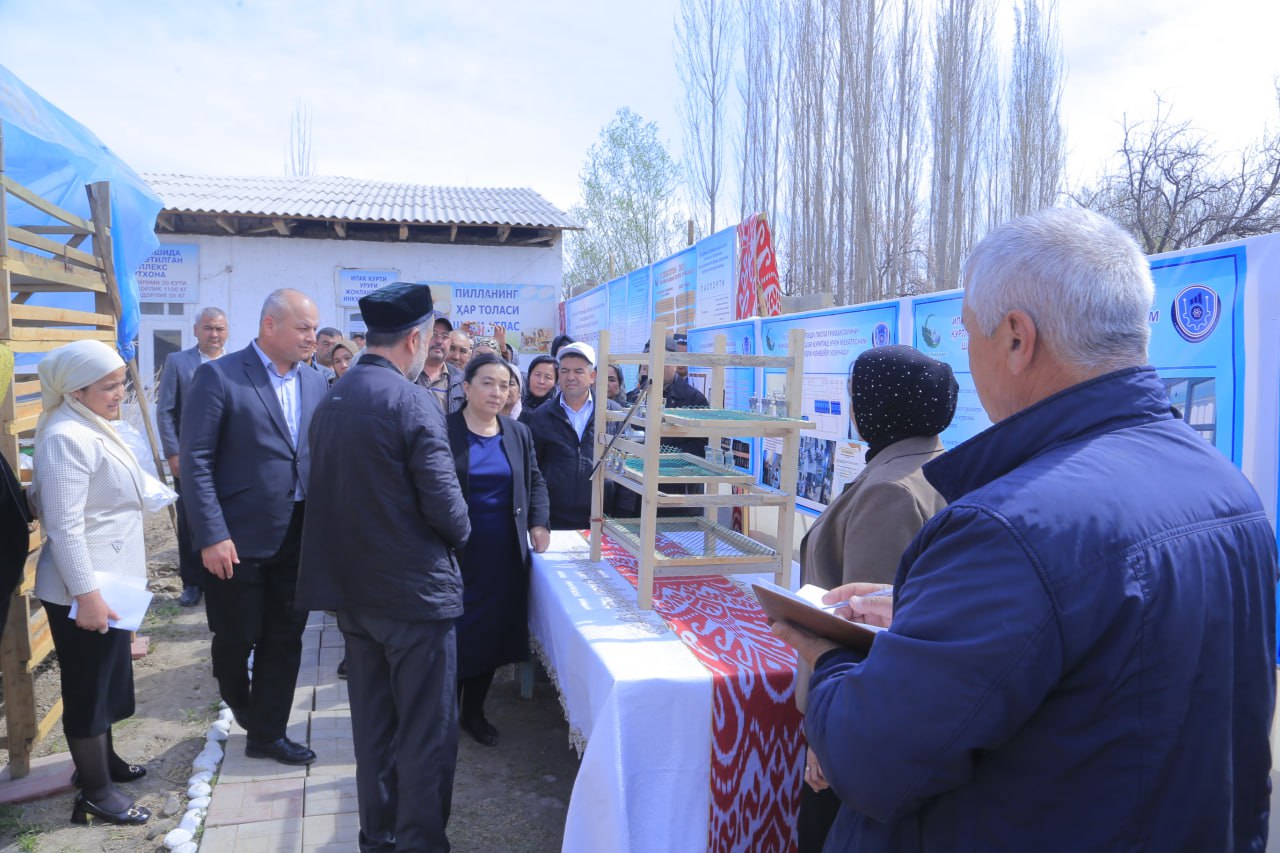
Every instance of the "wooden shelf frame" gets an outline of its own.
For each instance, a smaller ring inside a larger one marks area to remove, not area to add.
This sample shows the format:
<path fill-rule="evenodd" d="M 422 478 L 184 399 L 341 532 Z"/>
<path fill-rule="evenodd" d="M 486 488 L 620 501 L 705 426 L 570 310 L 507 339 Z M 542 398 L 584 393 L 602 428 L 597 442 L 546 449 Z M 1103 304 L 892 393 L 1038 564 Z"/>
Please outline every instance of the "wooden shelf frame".
<path fill-rule="evenodd" d="M 596 468 L 593 478 L 591 517 L 591 559 L 601 560 L 601 535 L 609 533 L 636 557 L 639 570 L 637 589 L 639 607 L 651 610 L 654 577 L 773 572 L 776 584 L 791 586 L 797 465 L 784 465 L 778 489 L 763 486 L 735 469 L 705 463 L 709 472 L 699 477 L 661 475 L 661 461 L 674 455 L 661 453 L 663 438 L 780 438 L 784 459 L 798 460 L 800 432 L 816 425 L 800 419 L 748 415 L 723 420 L 689 414 L 688 410 L 666 409 L 660 393 L 667 365 L 710 367 L 707 399 L 711 409 L 724 410 L 726 367 L 766 367 L 786 370 L 786 387 L 798 395 L 803 376 L 803 329 L 790 330 L 787 356 L 743 356 L 728 354 L 725 335 L 715 336 L 712 353 L 669 353 L 659 346 L 646 353 L 610 353 L 610 330 L 599 332 L 595 400 L 607 400 L 608 364 L 647 364 L 657 393 L 644 399 L 645 415 L 634 414 L 629 425 L 645 429 L 645 442 L 608 435 L 608 427 L 620 425 L 627 415 L 595 406 Z M 720 554 L 679 559 L 664 557 L 656 547 L 660 530 L 673 522 L 691 519 L 658 519 L 659 507 L 686 507 L 703 509 L 703 517 L 693 518 L 712 535 L 717 531 L 748 539 L 715 523 L 714 517 L 721 507 L 778 506 L 777 548 L 749 557 Z M 621 520 L 606 518 L 603 512 L 604 483 L 612 482 L 641 496 L 640 518 L 627 522 L 637 530 L 621 533 Z M 612 451 L 640 460 L 640 470 L 615 471 L 602 458 L 612 441 Z M 662 490 L 662 483 L 702 483 L 704 494 L 677 494 Z M 650 341 L 664 341 L 668 330 L 660 321 L 651 328 Z"/>

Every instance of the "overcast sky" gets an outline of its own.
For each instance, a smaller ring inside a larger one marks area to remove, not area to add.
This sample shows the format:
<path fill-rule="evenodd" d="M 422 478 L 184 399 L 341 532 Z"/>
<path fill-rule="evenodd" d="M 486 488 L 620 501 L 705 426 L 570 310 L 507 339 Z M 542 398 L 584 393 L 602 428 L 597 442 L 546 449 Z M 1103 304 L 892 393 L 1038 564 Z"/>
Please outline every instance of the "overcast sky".
<path fill-rule="evenodd" d="M 317 172 L 371 179 L 443 185 L 532 187 L 564 209 L 576 201 L 578 175 L 587 149 L 618 107 L 626 105 L 656 123 L 678 157 L 680 134 L 676 106 L 681 95 L 673 58 L 675 0 L 646 0 L 642 3 L 496 0 L 468 3 L 422 2 L 162 2 L 67 0 L 0 0 L 0 63 L 89 128 L 138 171 L 252 175 L 283 175 L 291 110 L 299 99 L 311 110 Z M 1073 177 L 1092 178 L 1118 143 L 1121 116 L 1149 117 L 1158 92 L 1174 105 L 1175 118 L 1192 120 L 1227 148 L 1240 146 L 1278 122 L 1273 79 L 1280 71 L 1274 36 L 1280 29 L 1280 3 L 1275 0 L 1062 0 L 1061 21 L 1067 70 L 1063 107 Z"/>

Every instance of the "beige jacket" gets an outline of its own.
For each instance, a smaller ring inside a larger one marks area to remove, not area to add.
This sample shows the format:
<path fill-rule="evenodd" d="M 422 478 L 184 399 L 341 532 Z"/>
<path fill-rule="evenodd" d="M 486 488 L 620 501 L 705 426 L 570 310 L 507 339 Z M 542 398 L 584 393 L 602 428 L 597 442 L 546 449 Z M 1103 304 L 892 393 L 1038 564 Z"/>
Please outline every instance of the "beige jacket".
<path fill-rule="evenodd" d="M 921 470 L 922 465 L 942 453 L 943 447 L 938 437 L 913 437 L 897 442 L 881 451 L 826 509 L 803 539 L 800 548 L 801 580 L 827 589 L 854 581 L 893 583 L 901 554 L 925 522 L 945 506 L 945 501 L 927 482 Z"/>
<path fill-rule="evenodd" d="M 946 506 L 944 500 L 925 479 L 920 467 L 944 451 L 940 440 L 936 437 L 909 437 L 882 450 L 824 511 L 800 544 L 801 581 L 827 589 L 851 582 L 893 583 L 902 553 L 927 520 Z M 797 687 L 797 706 L 804 711 L 810 672 L 802 662 Z"/>
<path fill-rule="evenodd" d="M 94 571 L 146 578 L 146 561 L 142 498 L 125 449 L 109 439 L 67 406 L 53 413 L 35 448 L 35 489 L 41 524 L 46 538 L 37 563 L 35 593 L 38 599 L 68 606 L 73 597 L 98 589 Z"/>

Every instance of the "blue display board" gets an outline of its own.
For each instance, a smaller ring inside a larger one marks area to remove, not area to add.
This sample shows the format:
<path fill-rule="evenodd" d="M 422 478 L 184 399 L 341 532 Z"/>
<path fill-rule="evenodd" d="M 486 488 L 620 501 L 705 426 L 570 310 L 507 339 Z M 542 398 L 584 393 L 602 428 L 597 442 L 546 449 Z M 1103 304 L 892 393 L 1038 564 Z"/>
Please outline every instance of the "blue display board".
<path fill-rule="evenodd" d="M 788 335 L 794 327 L 804 330 L 804 376 L 801 390 L 785 388 L 785 371 L 770 369 L 763 371 L 763 391 L 766 396 L 780 395 L 788 400 L 789 414 L 815 422 L 817 428 L 802 432 L 797 493 L 797 508 L 816 515 L 864 468 L 865 445 L 860 441 L 849 419 L 848 373 L 858 354 L 872 347 L 898 343 L 900 304 L 896 302 L 868 304 L 760 320 L 761 351 L 765 355 L 789 355 Z M 767 485 L 779 485 L 781 466 L 781 440 L 769 439 L 762 442 L 760 479 Z"/>
<path fill-rule="evenodd" d="M 652 285 L 652 319 L 665 323 L 668 333 L 683 332 L 693 323 L 696 299 L 697 267 L 697 251 L 694 246 L 651 265 Z"/>
<path fill-rule="evenodd" d="M 968 354 L 968 335 L 961 320 L 963 291 L 957 290 L 910 299 L 910 313 L 912 320 L 912 332 L 911 345 L 923 353 L 952 367 L 959 387 L 956 412 L 951 425 L 940 436 L 944 446 L 949 449 L 986 429 L 991 423 L 980 403 L 969 369 Z"/>
<path fill-rule="evenodd" d="M 1170 400 L 1192 427 L 1238 466 L 1242 460 L 1243 395 L 1237 392 L 1243 383 L 1245 353 L 1242 332 L 1243 292 L 1246 270 L 1246 251 L 1243 245 L 1162 259 L 1152 259 L 1152 275 L 1156 285 L 1156 301 L 1150 312 L 1151 325 L 1150 362 L 1157 368 L 1169 392 Z"/>

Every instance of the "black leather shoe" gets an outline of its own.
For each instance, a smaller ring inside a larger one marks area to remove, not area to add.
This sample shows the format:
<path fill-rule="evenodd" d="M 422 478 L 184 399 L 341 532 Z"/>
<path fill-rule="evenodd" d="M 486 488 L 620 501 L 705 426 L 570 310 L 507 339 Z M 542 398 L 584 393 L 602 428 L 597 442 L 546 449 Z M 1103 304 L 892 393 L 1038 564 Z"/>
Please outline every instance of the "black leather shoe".
<path fill-rule="evenodd" d="M 262 758 L 273 759 L 280 763 L 288 765 L 308 765 L 316 760 L 316 753 L 309 748 L 285 738 L 280 738 L 274 741 L 262 743 L 247 740 L 245 753 L 248 758 Z"/>
<path fill-rule="evenodd" d="M 115 783 L 126 783 L 135 781 L 147 776 L 147 767 L 131 764 L 125 764 L 122 768 L 112 767 L 110 771 L 111 781 Z M 77 788 L 81 787 L 78 771 L 74 771 L 70 781 Z"/>
<path fill-rule="evenodd" d="M 72 823 L 90 825 L 96 818 L 115 825 L 137 825 L 144 824 L 152 817 L 149 809 L 131 803 L 127 808 L 119 812 L 110 812 L 99 807 L 85 798 L 83 794 L 79 794 L 75 801 L 71 818 Z"/>
<path fill-rule="evenodd" d="M 339 664 L 337 668 L 337 676 L 341 679 L 347 679 L 347 662 L 345 657 Z"/>
<path fill-rule="evenodd" d="M 461 728 L 467 732 L 471 737 L 482 745 L 495 746 L 498 740 L 498 730 L 484 717 L 461 719 Z"/>
<path fill-rule="evenodd" d="M 193 607 L 199 604 L 202 596 L 202 592 L 200 588 L 196 586 L 185 586 L 178 600 L 179 605 L 183 607 Z"/>

